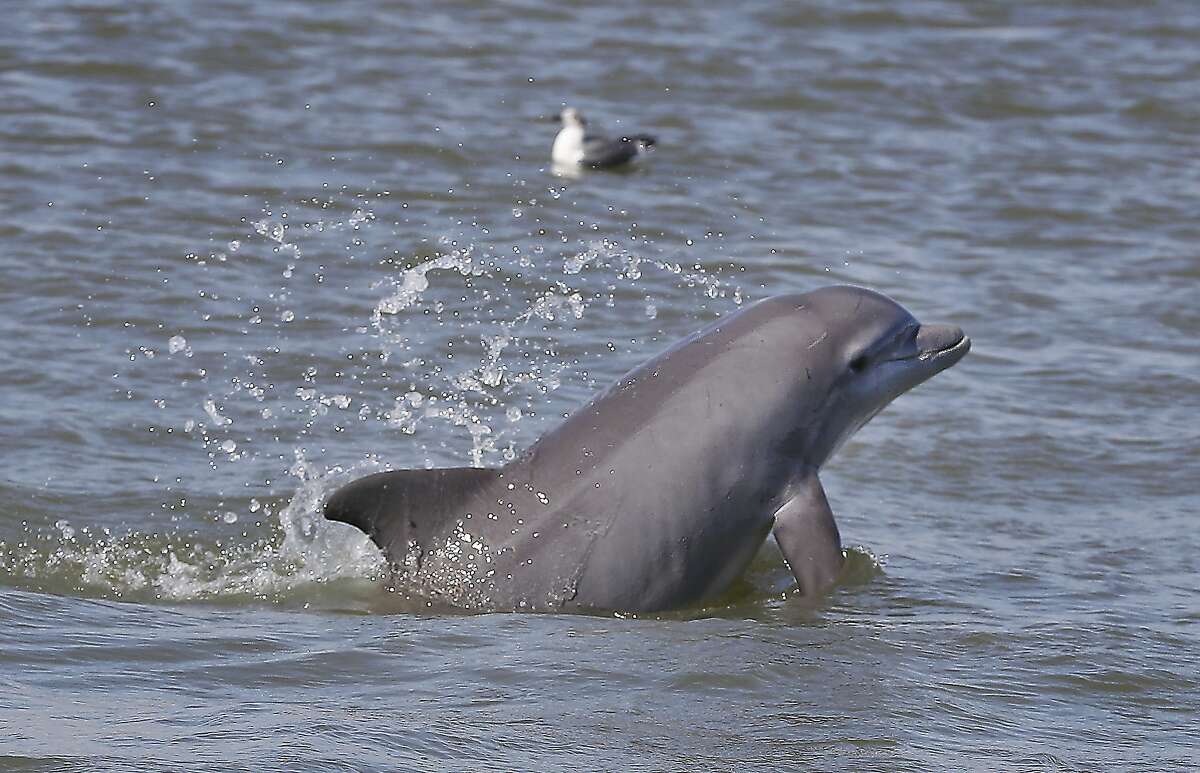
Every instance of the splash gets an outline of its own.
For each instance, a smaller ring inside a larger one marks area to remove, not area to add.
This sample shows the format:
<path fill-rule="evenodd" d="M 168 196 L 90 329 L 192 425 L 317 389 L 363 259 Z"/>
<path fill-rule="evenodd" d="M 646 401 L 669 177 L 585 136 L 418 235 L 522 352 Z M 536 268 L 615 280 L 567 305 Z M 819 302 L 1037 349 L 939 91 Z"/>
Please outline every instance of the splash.
<path fill-rule="evenodd" d="M 424 425 L 434 432 L 438 424 L 465 429 L 471 443 L 467 455 L 474 466 L 513 459 L 519 421 L 540 417 L 550 395 L 572 380 L 577 392 L 586 393 L 600 385 L 580 363 L 609 358 L 618 350 L 611 340 L 584 337 L 580 328 L 598 306 L 612 320 L 612 309 L 640 303 L 641 314 L 622 316 L 623 328 L 632 341 L 658 340 L 660 302 L 653 293 L 638 290 L 646 269 L 656 272 L 652 283 L 660 287 L 664 280 L 682 290 L 700 289 L 706 299 L 730 299 L 735 306 L 744 302 L 740 288 L 728 286 L 698 265 L 688 270 L 678 263 L 642 257 L 609 240 L 596 240 L 554 262 L 545 259 L 545 251 L 535 251 L 536 262 L 521 253 L 507 261 L 443 240 L 444 255 L 416 264 L 385 283 L 390 290 L 374 307 L 370 326 L 382 345 L 383 359 L 405 373 L 413 390 L 428 397 L 422 406 L 398 397 L 384 416 L 410 435 Z M 631 355 L 637 347 L 627 346 L 622 353 Z"/>
<path fill-rule="evenodd" d="M 295 495 L 276 513 L 255 498 L 245 504 L 245 514 L 264 522 L 267 527 L 222 538 L 192 532 L 158 533 L 75 527 L 62 518 L 50 530 L 38 531 L 28 527 L 22 539 L 0 543 L 0 575 L 6 583 L 33 590 L 139 601 L 227 601 L 243 599 L 307 606 L 315 588 L 340 583 L 344 585 L 377 581 L 386 574 L 382 557 L 365 536 L 348 529 L 327 529 L 318 509 L 330 486 L 328 475 L 318 474 L 300 457 L 293 467 L 300 481 Z M 359 465 L 351 474 L 365 474 L 379 469 L 378 463 Z M 230 525 L 239 522 L 238 513 L 226 510 L 219 520 Z"/>

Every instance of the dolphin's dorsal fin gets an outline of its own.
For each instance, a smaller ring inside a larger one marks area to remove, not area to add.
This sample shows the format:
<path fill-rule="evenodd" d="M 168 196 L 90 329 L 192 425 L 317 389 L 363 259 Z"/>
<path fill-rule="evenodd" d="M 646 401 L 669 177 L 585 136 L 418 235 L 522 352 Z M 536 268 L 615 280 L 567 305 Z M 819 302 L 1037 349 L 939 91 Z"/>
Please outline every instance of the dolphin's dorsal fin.
<path fill-rule="evenodd" d="M 402 564 L 410 542 L 428 545 L 430 540 L 444 534 L 454 520 L 465 515 L 464 507 L 481 488 L 496 479 L 499 473 L 496 469 L 473 468 L 451 468 L 422 470 L 399 470 L 374 474 L 355 481 L 339 489 L 325 504 L 324 514 L 327 519 L 347 523 L 363 531 L 383 550 L 389 561 Z"/>
<path fill-rule="evenodd" d="M 791 498 L 776 512 L 773 533 L 785 560 L 799 584 L 801 595 L 813 597 L 824 593 L 834 585 L 841 571 L 844 559 L 838 530 L 821 482 L 814 471 L 803 479 Z"/>

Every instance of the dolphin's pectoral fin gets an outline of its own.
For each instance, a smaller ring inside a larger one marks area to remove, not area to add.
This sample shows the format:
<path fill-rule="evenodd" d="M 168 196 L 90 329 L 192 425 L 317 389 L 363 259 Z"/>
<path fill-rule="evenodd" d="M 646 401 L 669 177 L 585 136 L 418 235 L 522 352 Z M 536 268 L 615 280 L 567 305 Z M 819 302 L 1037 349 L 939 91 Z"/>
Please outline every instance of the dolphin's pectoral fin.
<path fill-rule="evenodd" d="M 428 545 L 431 538 L 443 535 L 451 521 L 466 515 L 464 508 L 478 490 L 495 479 L 499 473 L 493 469 L 465 468 L 424 470 L 401 470 L 374 474 L 355 481 L 341 488 L 328 499 L 324 507 L 324 514 L 327 519 L 351 524 L 367 534 L 393 564 L 403 563 L 410 543 Z"/>
<path fill-rule="evenodd" d="M 776 513 L 773 532 L 785 560 L 799 584 L 801 593 L 808 598 L 820 595 L 833 586 L 842 568 L 844 559 L 838 530 L 823 488 L 815 473 L 806 478 L 793 497 Z"/>

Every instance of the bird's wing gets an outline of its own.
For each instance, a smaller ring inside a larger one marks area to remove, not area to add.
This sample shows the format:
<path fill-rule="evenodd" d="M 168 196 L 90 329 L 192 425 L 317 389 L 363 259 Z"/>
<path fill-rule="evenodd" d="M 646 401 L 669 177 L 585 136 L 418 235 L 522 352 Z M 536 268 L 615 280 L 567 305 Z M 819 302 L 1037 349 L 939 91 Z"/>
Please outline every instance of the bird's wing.
<path fill-rule="evenodd" d="M 585 136 L 583 143 L 583 154 L 582 163 L 595 167 L 601 167 L 614 166 L 627 162 L 637 155 L 639 151 L 637 144 L 625 138 L 619 139 L 611 139 L 595 136 Z"/>

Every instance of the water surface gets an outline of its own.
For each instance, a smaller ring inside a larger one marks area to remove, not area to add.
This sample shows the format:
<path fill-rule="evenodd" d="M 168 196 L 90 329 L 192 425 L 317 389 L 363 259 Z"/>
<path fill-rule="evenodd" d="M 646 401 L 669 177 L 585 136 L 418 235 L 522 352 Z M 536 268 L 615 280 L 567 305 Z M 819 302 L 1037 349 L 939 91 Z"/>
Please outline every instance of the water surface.
<path fill-rule="evenodd" d="M 1196 481 L 1200 480 L 1198 368 L 1200 12 L 1192 3 L 1017 5 L 991 2 L 683 4 L 476 3 L 48 1 L 7 6 L 0 36 L 0 681 L 0 769 L 603 770 L 1189 770 L 1199 766 L 1200 622 Z M 319 503 L 340 481 L 379 468 L 502 463 L 617 376 L 698 327 L 759 298 L 840 281 L 869 285 L 897 298 L 923 320 L 959 323 L 976 342 L 968 359 L 889 407 L 822 474 L 852 559 L 847 581 L 815 610 L 790 594 L 787 570 L 768 548 L 729 603 L 652 619 L 415 613 L 385 591 L 377 555 L 357 533 L 321 521 Z M 548 167 L 553 114 L 567 102 L 610 131 L 653 131 L 661 144 L 646 164 L 628 173 L 556 177 Z"/>

